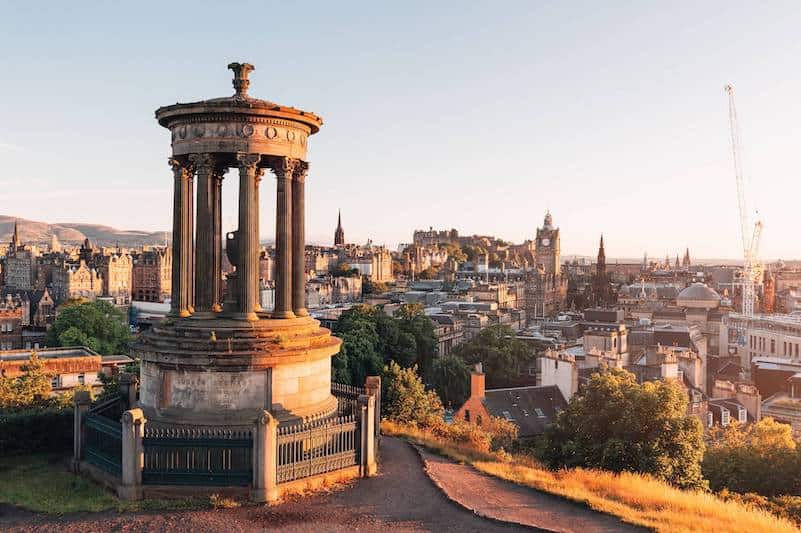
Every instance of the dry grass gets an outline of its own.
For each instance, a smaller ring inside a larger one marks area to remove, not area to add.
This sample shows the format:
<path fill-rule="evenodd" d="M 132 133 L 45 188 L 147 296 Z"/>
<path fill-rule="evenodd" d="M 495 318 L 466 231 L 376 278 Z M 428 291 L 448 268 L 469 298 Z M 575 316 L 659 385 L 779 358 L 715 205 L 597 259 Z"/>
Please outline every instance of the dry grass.
<path fill-rule="evenodd" d="M 791 522 L 749 505 L 723 500 L 713 494 L 697 491 L 683 491 L 648 476 L 629 473 L 616 474 L 603 471 L 576 469 L 553 471 L 543 468 L 530 458 L 477 452 L 457 443 L 447 442 L 428 432 L 383 421 L 382 429 L 386 434 L 400 436 L 459 461 L 470 464 L 480 471 L 512 482 L 583 503 L 596 510 L 616 516 L 626 522 L 660 531 L 681 532 L 793 532 L 799 531 Z"/>

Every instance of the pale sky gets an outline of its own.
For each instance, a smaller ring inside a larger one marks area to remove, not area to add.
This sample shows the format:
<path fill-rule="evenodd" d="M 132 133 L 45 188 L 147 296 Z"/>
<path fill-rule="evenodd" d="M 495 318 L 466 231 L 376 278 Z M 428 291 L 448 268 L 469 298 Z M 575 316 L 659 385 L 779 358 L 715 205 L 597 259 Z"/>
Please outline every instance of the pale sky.
<path fill-rule="evenodd" d="M 0 2 L 0 213 L 49 222 L 92 222 L 127 229 L 165 230 L 171 227 L 171 174 L 167 164 L 170 136 L 152 117 L 159 106 L 232 94 L 229 61 L 253 63 L 251 95 L 312 111 L 325 118 L 323 129 L 310 140 L 307 222 L 309 241 L 331 242 L 339 207 L 348 242 L 408 243 L 415 228 L 458 228 L 462 234 L 492 234 L 517 242 L 532 237 L 548 208 L 562 231 L 562 253 L 594 254 L 602 231 L 608 256 L 673 256 L 688 246 L 694 257 L 739 257 L 741 249 L 724 84 L 735 84 L 752 201 L 765 223 L 762 258 L 801 258 L 799 143 L 801 139 L 801 2 L 782 2 L 501 2 L 203 2 Z M 262 236 L 274 233 L 273 181 L 262 181 Z M 233 226 L 236 179 L 226 181 L 225 219 Z"/>

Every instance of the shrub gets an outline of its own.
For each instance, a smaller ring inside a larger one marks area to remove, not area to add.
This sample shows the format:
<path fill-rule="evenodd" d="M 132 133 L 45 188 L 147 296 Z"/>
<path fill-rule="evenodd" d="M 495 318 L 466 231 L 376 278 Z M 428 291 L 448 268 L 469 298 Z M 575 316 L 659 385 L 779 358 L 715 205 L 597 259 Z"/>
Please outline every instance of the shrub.
<path fill-rule="evenodd" d="M 382 394 L 382 408 L 386 417 L 401 424 L 414 424 L 422 426 L 433 426 L 442 421 L 444 414 L 444 409 L 440 400 L 435 391 L 426 391 L 421 379 L 418 375 L 416 365 L 411 368 L 401 368 L 396 362 L 392 361 L 384 369 L 383 389 Z"/>
<path fill-rule="evenodd" d="M 12 412 L 0 412 L 0 455 L 16 453 L 55 452 L 65 452 L 71 450 L 73 438 L 73 414 L 72 409 L 40 408 Z"/>

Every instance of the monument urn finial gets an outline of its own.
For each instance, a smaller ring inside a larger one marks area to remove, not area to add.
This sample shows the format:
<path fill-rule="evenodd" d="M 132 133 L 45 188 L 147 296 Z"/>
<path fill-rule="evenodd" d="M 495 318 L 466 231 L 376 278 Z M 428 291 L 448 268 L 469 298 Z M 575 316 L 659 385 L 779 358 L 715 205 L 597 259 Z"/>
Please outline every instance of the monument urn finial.
<path fill-rule="evenodd" d="M 255 70 L 254 66 L 248 63 L 243 63 L 233 62 L 228 65 L 228 68 L 234 72 L 234 78 L 232 82 L 235 89 L 235 97 L 244 99 L 248 97 L 247 93 L 250 83 L 248 77 L 251 71 Z"/>

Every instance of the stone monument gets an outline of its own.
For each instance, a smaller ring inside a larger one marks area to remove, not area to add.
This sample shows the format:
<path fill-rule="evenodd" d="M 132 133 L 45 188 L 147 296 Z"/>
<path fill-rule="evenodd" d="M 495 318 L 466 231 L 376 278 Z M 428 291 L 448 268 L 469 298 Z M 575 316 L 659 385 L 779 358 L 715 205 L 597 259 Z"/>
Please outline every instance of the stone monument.
<path fill-rule="evenodd" d="M 255 67 L 246 63 L 232 63 L 227 67 L 234 71 L 234 96 L 160 107 L 155 114 L 159 124 L 171 131 L 172 153 L 169 163 L 174 176 L 172 295 L 170 317 L 140 336 L 134 350 L 141 360 L 140 405 L 150 425 L 250 425 L 267 409 L 282 423 L 336 414 L 337 401 L 331 394 L 330 358 L 339 351 L 340 342 L 305 310 L 304 189 L 309 167 L 307 160 L 308 138 L 319 131 L 323 120 L 315 114 L 248 96 L 249 76 Z M 259 307 L 259 186 L 267 170 L 276 177 L 276 294 L 274 311 L 266 312 Z M 238 169 L 238 229 L 222 237 L 221 187 L 228 168 Z M 221 270 L 223 248 L 235 271 L 228 276 L 224 296 Z"/>

